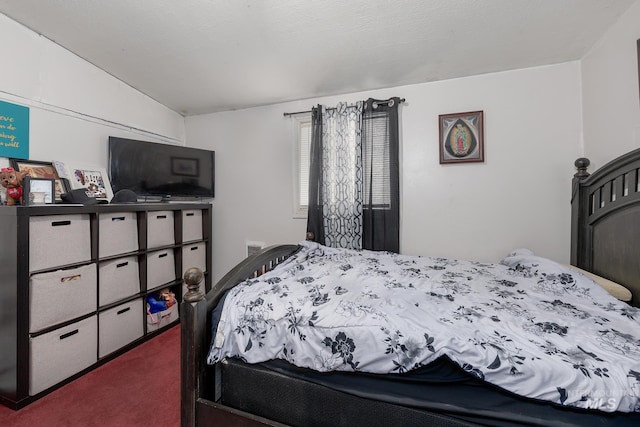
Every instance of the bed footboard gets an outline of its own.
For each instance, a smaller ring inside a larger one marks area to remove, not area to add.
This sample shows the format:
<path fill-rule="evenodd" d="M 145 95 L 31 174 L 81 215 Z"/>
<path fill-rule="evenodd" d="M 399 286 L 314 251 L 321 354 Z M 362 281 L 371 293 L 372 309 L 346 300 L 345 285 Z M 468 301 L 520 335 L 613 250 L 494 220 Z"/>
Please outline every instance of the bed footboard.
<path fill-rule="evenodd" d="M 215 381 L 215 374 L 213 369 L 207 370 L 205 362 L 211 337 L 210 336 L 209 313 L 216 305 L 226 291 L 242 281 L 266 273 L 285 260 L 300 248 L 296 245 L 279 245 L 266 248 L 241 262 L 229 272 L 205 295 L 199 291 L 200 283 L 204 277 L 202 272 L 195 268 L 188 269 L 183 277 L 188 289 L 180 306 L 181 328 L 181 423 L 183 427 L 196 425 L 197 421 L 198 401 L 207 400 L 209 396 L 203 396 L 204 385 Z M 237 412 L 211 401 L 206 401 L 207 406 L 218 406 L 216 410 L 228 412 L 228 416 L 238 416 Z"/>

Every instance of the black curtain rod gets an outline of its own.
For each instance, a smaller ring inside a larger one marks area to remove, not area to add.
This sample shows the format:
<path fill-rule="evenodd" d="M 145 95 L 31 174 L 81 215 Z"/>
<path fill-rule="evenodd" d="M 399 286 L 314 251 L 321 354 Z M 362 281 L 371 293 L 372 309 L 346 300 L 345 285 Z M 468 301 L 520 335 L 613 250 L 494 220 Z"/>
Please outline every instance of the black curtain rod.
<path fill-rule="evenodd" d="M 312 110 L 309 110 L 305 111 L 301 111 L 288 113 L 286 112 L 282 114 L 285 116 L 290 116 L 300 114 L 304 114 L 312 112 L 310 111 Z M 387 104 L 392 100 L 388 100 L 386 101 L 376 101 L 377 104 Z M 402 103 L 405 102 L 405 98 L 400 98 L 398 103 Z M 335 110 L 335 108 L 326 108 L 329 110 Z M 348 106 L 353 106 L 356 104 L 352 104 Z"/>

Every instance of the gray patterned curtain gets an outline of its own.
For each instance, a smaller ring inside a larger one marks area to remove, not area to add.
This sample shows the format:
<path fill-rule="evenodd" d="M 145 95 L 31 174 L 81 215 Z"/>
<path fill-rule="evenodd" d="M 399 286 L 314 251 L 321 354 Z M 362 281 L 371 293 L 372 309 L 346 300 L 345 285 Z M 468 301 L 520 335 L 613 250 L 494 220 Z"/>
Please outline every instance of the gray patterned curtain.
<path fill-rule="evenodd" d="M 398 113 L 399 97 L 383 101 L 370 99 L 350 107 L 340 103 L 335 110 L 320 106 L 312 109 L 312 133 L 310 158 L 308 232 L 313 233 L 315 241 L 328 246 L 358 249 L 385 250 L 399 253 L 399 146 Z"/>
<path fill-rule="evenodd" d="M 312 126 L 310 192 L 308 230 L 314 232 L 316 240 L 328 246 L 353 249 L 362 249 L 363 199 L 362 153 L 361 127 L 362 123 L 363 102 L 359 102 L 354 106 L 349 106 L 345 103 L 338 104 L 336 108 L 327 108 L 321 105 L 313 109 L 312 114 L 313 121 Z"/>

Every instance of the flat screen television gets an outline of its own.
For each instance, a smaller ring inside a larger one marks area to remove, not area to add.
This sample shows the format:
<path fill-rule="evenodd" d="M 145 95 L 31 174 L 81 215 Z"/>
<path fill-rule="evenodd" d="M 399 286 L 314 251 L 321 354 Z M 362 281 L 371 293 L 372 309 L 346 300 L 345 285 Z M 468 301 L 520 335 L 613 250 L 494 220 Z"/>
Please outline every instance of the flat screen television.
<path fill-rule="evenodd" d="M 165 200 L 176 199 L 214 198 L 215 168 L 215 151 L 143 141 L 110 136 L 108 141 L 109 159 L 109 175 L 114 195 L 118 190 L 127 189 L 133 191 L 139 196 L 149 196 L 160 197 Z"/>

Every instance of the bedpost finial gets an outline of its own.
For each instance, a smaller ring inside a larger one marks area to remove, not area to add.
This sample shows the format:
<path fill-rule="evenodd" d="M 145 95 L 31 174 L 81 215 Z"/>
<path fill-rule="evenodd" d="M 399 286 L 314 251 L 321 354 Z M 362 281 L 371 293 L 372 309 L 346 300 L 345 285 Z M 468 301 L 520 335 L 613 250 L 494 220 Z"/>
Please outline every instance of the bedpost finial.
<path fill-rule="evenodd" d="M 309 241 L 314 241 L 315 239 L 315 234 L 313 232 L 309 231 L 306 234 L 306 240 Z"/>
<path fill-rule="evenodd" d="M 581 178 L 588 177 L 589 173 L 587 172 L 587 168 L 588 168 L 590 164 L 590 160 L 586 158 L 577 158 L 579 159 L 575 160 L 574 164 L 577 169 L 577 172 L 573 175 L 576 177 Z"/>
<path fill-rule="evenodd" d="M 197 268 L 193 267 L 186 270 L 184 274 L 184 282 L 186 283 L 188 290 L 184 297 L 184 301 L 189 302 L 197 302 L 204 299 L 204 294 L 200 290 L 200 283 L 202 282 L 204 275 L 202 271 Z"/>

